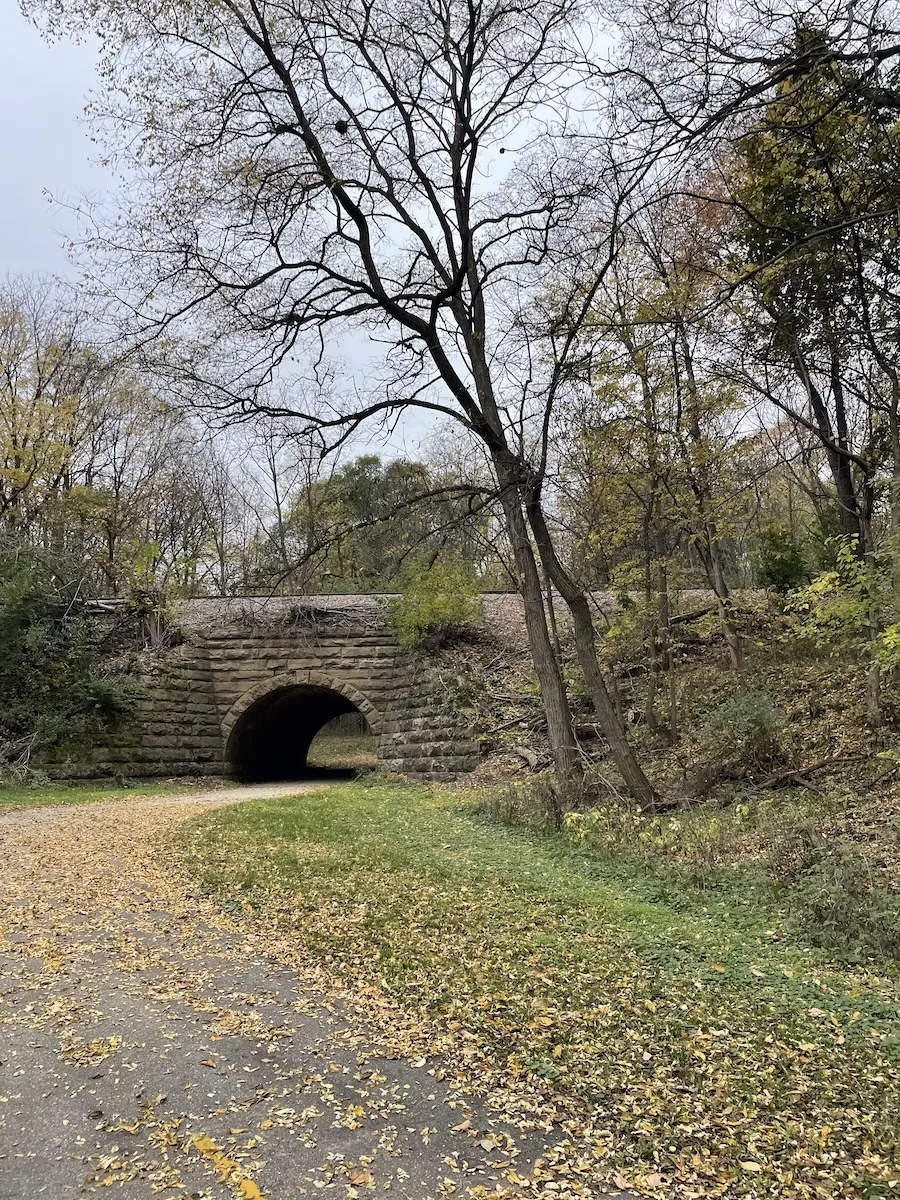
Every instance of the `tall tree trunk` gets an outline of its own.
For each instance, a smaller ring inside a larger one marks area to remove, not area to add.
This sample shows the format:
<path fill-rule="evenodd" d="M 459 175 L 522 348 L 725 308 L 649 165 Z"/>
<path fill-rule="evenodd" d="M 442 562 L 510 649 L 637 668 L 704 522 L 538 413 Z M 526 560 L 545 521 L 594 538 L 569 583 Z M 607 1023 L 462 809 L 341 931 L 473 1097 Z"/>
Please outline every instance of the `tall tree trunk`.
<path fill-rule="evenodd" d="M 655 536 L 656 618 L 658 641 L 658 660 L 666 679 L 669 737 L 674 744 L 678 738 L 678 723 L 677 704 L 671 634 L 671 617 L 668 588 L 668 573 L 666 564 L 664 538 L 661 530 L 657 529 Z"/>
<path fill-rule="evenodd" d="M 692 353 L 684 321 L 679 317 L 677 323 L 677 336 L 687 384 L 688 410 L 688 433 L 692 452 L 685 452 L 691 488 L 697 503 L 703 541 L 701 555 L 710 585 L 716 597 L 718 615 L 733 669 L 739 671 L 743 666 L 743 649 L 740 637 L 733 619 L 730 594 L 724 577 L 718 531 L 711 504 L 712 491 L 709 480 L 705 439 L 700 417 L 700 395 L 694 370 Z"/>
<path fill-rule="evenodd" d="M 721 561 L 721 552 L 714 524 L 708 521 L 705 531 L 705 539 L 701 557 L 711 587 L 716 597 L 717 612 L 720 624 L 728 649 L 732 668 L 736 671 L 742 671 L 744 664 L 743 647 L 741 638 L 733 618 L 733 607 L 729 589 L 725 579 Z"/>
<path fill-rule="evenodd" d="M 651 565 L 648 560 L 646 564 L 645 581 L 645 608 L 648 620 L 648 652 L 649 656 L 644 706 L 644 721 L 648 729 L 654 733 L 658 732 L 659 726 L 656 715 L 655 703 L 658 686 L 659 663 L 658 659 L 659 635 L 656 618 L 653 614 L 653 588 L 651 580 Z"/>
<path fill-rule="evenodd" d="M 523 600 L 526 628 L 532 660 L 540 687 L 557 787 L 554 816 L 557 826 L 562 825 L 562 805 L 568 800 L 577 801 L 582 788 L 583 770 L 574 733 L 574 722 L 561 665 L 550 631 L 541 574 L 531 541 L 525 511 L 524 483 L 527 477 L 521 455 L 510 449 L 494 393 L 489 362 L 485 354 L 485 312 L 480 283 L 470 260 L 469 275 L 474 311 L 471 319 L 457 298 L 455 312 L 467 342 L 481 417 L 478 433 L 490 455 L 500 493 L 500 501 L 516 567 L 518 588 Z"/>
<path fill-rule="evenodd" d="M 540 687 L 558 793 L 554 815 L 557 826 L 562 824 L 562 806 L 567 799 L 576 800 L 581 787 L 583 773 L 573 730 L 573 719 L 560 662 L 555 652 L 548 625 L 540 575 L 522 509 L 519 490 L 513 482 L 502 487 L 501 502 L 516 567 L 518 588 L 523 600 L 526 629 L 533 663 Z M 498 468 L 508 479 L 508 473 L 502 464 L 495 464 Z"/>
<path fill-rule="evenodd" d="M 868 597 L 867 632 L 869 647 L 869 665 L 867 673 L 867 719 L 871 728 L 878 729 L 882 724 L 881 691 L 881 672 L 877 654 L 877 648 L 880 632 L 878 605 L 878 595 L 877 566 L 875 558 L 875 547 L 871 523 L 871 515 L 874 502 L 874 490 L 869 479 L 864 490 L 865 504 L 861 524 Z"/>
<path fill-rule="evenodd" d="M 892 569 L 892 584 L 895 604 L 900 602 L 900 382 L 895 377 L 891 381 L 891 401 L 889 411 L 889 424 L 891 448 L 891 471 L 889 505 L 891 540 L 890 550 Z"/>
<path fill-rule="evenodd" d="M 832 424 L 825 399 L 816 385 L 800 348 L 795 344 L 792 349 L 792 364 L 807 396 L 817 433 L 824 449 L 836 494 L 838 519 L 842 534 L 858 538 L 858 545 L 862 548 L 862 534 L 859 507 L 853 480 L 851 463 L 846 453 L 846 424 L 844 420 L 844 442 L 841 444 Z"/>
<path fill-rule="evenodd" d="M 652 519 L 652 503 L 645 509 L 642 520 L 642 546 L 644 557 L 644 596 L 647 625 L 649 659 L 644 708 L 644 721 L 650 731 L 656 733 L 658 729 L 655 705 L 656 694 L 658 689 L 658 651 L 660 642 L 653 602 L 654 587 L 653 582 L 653 550 L 650 544 L 650 526 Z"/>
<path fill-rule="evenodd" d="M 661 798 L 645 775 L 618 719 L 603 678 L 597 655 L 594 628 L 587 599 L 583 591 L 563 566 L 557 554 L 538 498 L 529 496 L 526 507 L 529 521 L 539 555 L 552 581 L 572 616 L 577 655 L 600 726 L 609 745 L 611 755 L 631 796 L 645 808 L 654 809 Z"/>

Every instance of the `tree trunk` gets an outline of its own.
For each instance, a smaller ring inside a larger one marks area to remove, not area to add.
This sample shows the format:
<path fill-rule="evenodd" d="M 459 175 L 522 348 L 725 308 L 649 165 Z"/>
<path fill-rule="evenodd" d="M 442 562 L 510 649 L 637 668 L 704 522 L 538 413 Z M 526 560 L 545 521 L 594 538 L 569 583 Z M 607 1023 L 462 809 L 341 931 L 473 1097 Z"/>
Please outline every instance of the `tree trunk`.
<path fill-rule="evenodd" d="M 644 562 L 644 591 L 645 609 L 648 626 L 648 646 L 649 658 L 644 709 L 644 721 L 650 731 L 656 733 L 658 729 L 655 706 L 656 695 L 658 688 L 658 673 L 659 667 L 658 656 L 660 637 L 657 620 L 653 615 L 653 573 L 654 569 L 653 554 L 650 544 L 649 526 L 652 519 L 652 509 L 646 508 L 642 523 Z"/>
<path fill-rule="evenodd" d="M 736 671 L 742 671 L 744 663 L 742 642 L 733 619 L 730 592 L 726 583 L 721 563 L 721 554 L 714 527 L 707 523 L 704 551 L 701 555 L 711 587 L 716 597 L 716 603 L 719 620 L 728 649 L 732 667 Z"/>
<path fill-rule="evenodd" d="M 688 405 L 688 434 L 693 452 L 686 455 L 690 484 L 696 500 L 702 536 L 704 544 L 701 556 L 711 586 L 717 599 L 717 610 L 733 668 L 737 671 L 743 668 L 743 650 L 740 638 L 731 616 L 731 601 L 722 566 L 717 526 L 711 504 L 712 491 L 709 480 L 705 440 L 700 415 L 700 395 L 693 367 L 692 354 L 684 322 L 680 317 L 677 323 L 677 334 L 682 356 L 687 384 Z"/>
<path fill-rule="evenodd" d="M 560 663 L 555 653 L 548 626 L 540 575 L 527 530 L 517 487 L 503 486 L 501 500 L 516 567 L 518 588 L 523 600 L 526 629 L 533 663 L 539 682 L 558 791 L 555 803 L 554 818 L 558 828 L 562 822 L 562 804 L 568 798 L 576 800 L 580 791 L 583 774 L 573 730 L 573 719 Z"/>
<path fill-rule="evenodd" d="M 644 807 L 654 809 L 661 798 L 645 775 L 618 719 L 603 678 L 597 655 L 594 629 L 587 598 L 562 565 L 555 550 L 539 501 L 530 498 L 526 506 L 529 521 L 540 557 L 572 617 L 577 655 L 599 723 L 610 748 L 610 752 L 630 795 Z"/>
<path fill-rule="evenodd" d="M 877 597 L 878 584 L 874 542 L 871 525 L 871 512 L 874 501 L 874 493 L 870 483 L 865 488 L 866 505 L 861 525 L 868 597 L 867 632 L 869 647 L 869 665 L 867 673 L 867 721 L 871 728 L 878 729 L 882 724 L 881 693 L 881 673 L 877 655 L 877 649 L 880 631 Z"/>
<path fill-rule="evenodd" d="M 895 605 L 900 599 L 900 415 L 897 410 L 900 406 L 900 388 L 895 380 L 892 380 L 891 404 L 889 410 L 889 421 L 892 467 L 891 473 L 889 505 L 891 540 L 890 550 L 892 569 L 892 583 Z"/>
<path fill-rule="evenodd" d="M 837 515 L 842 533 L 846 536 L 856 537 L 861 545 L 862 537 L 859 507 L 853 480 L 851 463 L 842 449 L 846 450 L 846 422 L 844 422 L 844 443 L 835 433 L 825 400 L 814 381 L 802 352 L 796 343 L 792 346 L 792 361 L 795 372 L 806 393 L 818 435 L 823 446 L 836 492 L 837 504 Z"/>
<path fill-rule="evenodd" d="M 667 686 L 667 700 L 669 737 L 674 745 L 678 737 L 678 717 L 671 638 L 671 617 L 668 590 L 668 578 L 663 541 L 661 531 L 657 531 L 655 564 L 657 611 L 656 616 L 658 643 L 658 662 L 665 675 Z"/>

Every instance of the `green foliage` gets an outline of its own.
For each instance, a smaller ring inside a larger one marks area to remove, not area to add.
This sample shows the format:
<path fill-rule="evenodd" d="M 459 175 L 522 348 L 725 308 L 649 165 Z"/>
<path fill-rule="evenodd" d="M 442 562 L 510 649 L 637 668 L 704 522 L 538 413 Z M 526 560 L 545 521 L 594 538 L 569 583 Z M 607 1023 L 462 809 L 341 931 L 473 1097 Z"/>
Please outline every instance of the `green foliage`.
<path fill-rule="evenodd" d="M 0 551 L 0 768 L 27 767 L 33 751 L 45 750 L 74 741 L 116 724 L 130 712 L 136 700 L 136 688 L 130 679 L 102 674 L 100 629 L 79 595 L 78 585 L 63 582 L 51 566 L 36 554 L 20 550 Z"/>
<path fill-rule="evenodd" d="M 764 762 L 776 753 L 780 721 L 768 697 L 760 693 L 737 692 L 708 713 L 703 721 L 702 740 L 714 760 L 720 762 Z"/>
<path fill-rule="evenodd" d="M 602 649 L 607 658 L 614 660 L 639 655 L 643 652 L 651 617 L 644 598 L 626 590 L 617 590 L 616 595 L 616 606 L 607 616 L 608 626 L 602 633 Z"/>
<path fill-rule="evenodd" d="M 785 897 L 807 932 L 820 944 L 900 956 L 900 897 L 890 891 L 861 848 L 845 838 L 828 838 L 817 823 L 807 822 L 800 825 L 774 847 L 770 860 L 773 874 L 788 886 Z"/>
<path fill-rule="evenodd" d="M 405 649 L 437 645 L 479 621 L 481 614 L 481 601 L 476 582 L 466 567 L 460 563 L 431 563 L 422 557 L 406 569 L 402 578 L 402 593 L 386 603 L 386 613 L 396 632 L 399 645 Z"/>
<path fill-rule="evenodd" d="M 795 629 L 801 637 L 820 647 L 830 643 L 840 644 L 858 640 L 870 621 L 871 589 L 872 581 L 863 562 L 857 553 L 855 538 L 833 538 L 834 569 L 820 573 L 807 587 L 794 590 L 789 596 L 786 611 L 793 616 Z"/>
<path fill-rule="evenodd" d="M 896 670 L 900 665 L 900 622 L 893 622 L 882 631 L 877 642 L 875 652 L 877 660 L 881 666 L 889 670 Z"/>
<path fill-rule="evenodd" d="M 280 586 L 336 592 L 390 592 L 398 590 L 408 573 L 409 562 L 424 556 L 443 557 L 474 564 L 480 556 L 476 535 L 481 525 L 452 487 L 460 481 L 416 461 L 404 459 L 384 460 L 376 455 L 363 455 L 340 466 L 331 476 L 314 479 L 295 499 L 277 527 L 270 528 L 259 550 L 254 586 L 265 586 L 275 575 Z"/>
<path fill-rule="evenodd" d="M 897 597 L 893 590 L 892 565 L 889 554 L 870 555 L 864 560 L 857 554 L 855 538 L 831 538 L 830 548 L 834 559 L 834 568 L 819 574 L 805 587 L 789 593 L 785 611 L 792 617 L 795 634 L 818 649 L 848 649 L 869 657 L 886 670 L 895 670 L 900 664 L 900 623 L 897 619 Z"/>
<path fill-rule="evenodd" d="M 900 154 L 890 88 L 862 87 L 862 67 L 835 61 L 820 66 L 812 56 L 813 67 L 780 84 L 752 130 L 741 139 L 739 154 L 741 173 L 736 195 L 741 202 L 735 230 L 743 237 L 746 263 L 774 264 L 761 273 L 759 287 L 771 305 L 794 315 L 800 327 L 811 325 L 845 300 L 847 287 L 855 287 L 856 253 L 876 259 L 891 249 L 896 231 L 894 222 Z M 829 35 L 825 29 L 797 28 L 797 40 L 819 39 L 826 48 Z"/>
<path fill-rule="evenodd" d="M 807 575 L 803 552 L 793 538 L 787 525 L 779 522 L 773 522 L 763 528 L 760 538 L 760 543 L 756 558 L 756 572 L 759 583 L 780 593 L 786 593 L 800 585 Z"/>

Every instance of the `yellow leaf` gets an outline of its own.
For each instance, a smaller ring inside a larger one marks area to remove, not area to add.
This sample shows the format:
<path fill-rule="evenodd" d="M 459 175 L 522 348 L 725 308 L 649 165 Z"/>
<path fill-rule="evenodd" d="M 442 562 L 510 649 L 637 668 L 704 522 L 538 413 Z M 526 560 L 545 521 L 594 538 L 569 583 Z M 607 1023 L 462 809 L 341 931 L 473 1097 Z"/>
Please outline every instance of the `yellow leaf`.
<path fill-rule="evenodd" d="M 247 1178 L 243 1178 L 238 1185 L 238 1191 L 243 1200 L 263 1200 L 263 1196 L 255 1182 Z"/>

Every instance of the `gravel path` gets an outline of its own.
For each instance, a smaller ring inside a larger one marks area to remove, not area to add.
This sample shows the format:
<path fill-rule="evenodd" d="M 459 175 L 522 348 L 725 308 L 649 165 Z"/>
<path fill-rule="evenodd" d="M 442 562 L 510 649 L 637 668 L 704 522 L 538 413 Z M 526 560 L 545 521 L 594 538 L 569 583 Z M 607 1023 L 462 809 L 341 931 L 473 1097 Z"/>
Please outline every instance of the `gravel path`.
<path fill-rule="evenodd" d="M 284 1200 L 304 1195 L 366 1197 L 384 1193 L 409 1200 L 454 1196 L 543 1196 L 541 1154 L 554 1152 L 552 1131 L 523 1136 L 497 1116 L 497 1109 L 449 1092 L 434 1063 L 379 1057 L 351 1010 L 261 950 L 252 928 L 205 899 L 159 853 L 160 842 L 181 822 L 207 810 L 255 796 L 296 794 L 305 784 L 226 789 L 24 812 L 0 818 L 0 1123 L 0 1200 L 46 1197 L 55 1200 L 98 1193 L 140 1200 L 154 1196 L 215 1200 Z M 552 1196 L 585 1196 L 585 1191 L 561 1189 L 556 1175 Z"/>

